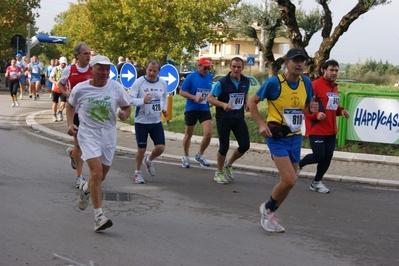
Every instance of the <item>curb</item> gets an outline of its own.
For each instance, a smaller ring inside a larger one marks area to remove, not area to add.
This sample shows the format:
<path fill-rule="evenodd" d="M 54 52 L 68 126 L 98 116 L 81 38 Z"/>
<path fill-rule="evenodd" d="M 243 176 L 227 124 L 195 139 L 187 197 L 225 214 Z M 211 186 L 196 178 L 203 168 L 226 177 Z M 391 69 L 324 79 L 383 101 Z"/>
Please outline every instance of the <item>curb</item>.
<path fill-rule="evenodd" d="M 333 159 L 338 160 L 353 162 L 370 163 L 368 162 L 387 164 L 399 165 L 399 157 L 378 155 L 362 154 L 339 152 L 335 152 Z M 326 174 L 323 178 L 325 180 L 339 182 L 345 182 L 365 184 L 385 186 L 399 186 L 399 181 L 382 179 L 376 179 L 352 176 Z M 73 137 L 67 134 L 52 130 L 39 124 L 35 120 L 36 116 L 50 111 L 46 110 L 29 114 L 26 118 L 26 123 L 34 130 L 65 140 L 73 142 Z M 249 171 L 263 173 L 278 174 L 278 170 L 276 168 L 252 166 L 241 164 L 235 164 L 235 169 L 245 171 Z M 182 141 L 185 134 L 165 131 L 165 138 L 169 139 L 169 140 Z M 134 126 L 128 126 L 121 122 L 117 122 L 116 128 L 121 131 L 135 133 Z M 265 151 L 269 153 L 266 144 L 251 143 L 251 151 Z M 129 153 L 130 154 L 135 154 L 138 150 L 117 145 L 116 147 L 116 151 Z M 169 159 L 175 161 L 181 161 L 181 156 L 163 153 L 159 158 Z M 312 179 L 316 173 L 301 171 L 300 176 L 301 177 Z M 198 136 L 192 136 L 192 142 L 199 144 L 201 141 L 202 137 Z M 218 146 L 218 139 L 212 138 L 210 145 Z M 301 156 L 308 154 L 312 150 L 308 149 L 302 149 Z M 237 147 L 237 143 L 232 141 L 229 147 Z M 216 161 L 208 160 L 215 165 Z"/>

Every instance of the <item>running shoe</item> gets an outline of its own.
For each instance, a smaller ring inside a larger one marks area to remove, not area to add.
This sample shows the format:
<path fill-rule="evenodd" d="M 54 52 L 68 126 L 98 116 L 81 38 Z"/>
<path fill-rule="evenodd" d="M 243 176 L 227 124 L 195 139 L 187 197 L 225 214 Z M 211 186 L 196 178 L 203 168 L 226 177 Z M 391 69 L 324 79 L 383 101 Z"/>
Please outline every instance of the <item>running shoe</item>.
<path fill-rule="evenodd" d="M 11 106 L 11 107 L 15 107 L 15 102 L 13 102 Z"/>
<path fill-rule="evenodd" d="M 84 177 L 81 175 L 79 175 L 78 177 L 77 175 L 76 188 L 79 188 L 81 183 L 85 181 Z"/>
<path fill-rule="evenodd" d="M 209 167 L 209 163 L 208 163 L 203 155 L 197 154 L 195 156 L 195 160 L 200 163 L 201 166 L 204 167 Z"/>
<path fill-rule="evenodd" d="M 39 93 L 37 93 L 36 96 L 37 99 L 39 99 Z"/>
<path fill-rule="evenodd" d="M 63 121 L 63 114 L 60 110 L 58 113 L 59 121 Z"/>
<path fill-rule="evenodd" d="M 30 93 L 29 98 L 32 99 L 32 94 L 31 95 Z"/>
<path fill-rule="evenodd" d="M 135 171 L 133 178 L 135 183 L 138 184 L 144 184 L 145 182 L 142 176 L 141 172 L 137 171 Z"/>
<path fill-rule="evenodd" d="M 299 176 L 299 175 L 302 170 L 302 168 L 298 166 L 296 173 L 296 177 L 298 180 Z"/>
<path fill-rule="evenodd" d="M 183 156 L 182 159 L 182 167 L 184 168 L 188 168 L 190 167 L 189 156 Z"/>
<path fill-rule="evenodd" d="M 57 117 L 54 113 L 52 119 L 53 122 L 57 122 Z"/>
<path fill-rule="evenodd" d="M 323 181 L 316 182 L 312 181 L 310 186 L 310 190 L 321 193 L 326 194 L 330 192 L 330 190 L 321 182 Z"/>
<path fill-rule="evenodd" d="M 76 165 L 74 160 L 74 156 L 73 158 L 72 153 L 73 147 L 68 147 L 66 150 L 66 152 L 70 158 L 70 163 L 72 168 L 75 169 L 76 169 Z"/>
<path fill-rule="evenodd" d="M 23 99 L 23 95 L 21 94 L 20 93 L 19 99 L 22 100 Z"/>
<path fill-rule="evenodd" d="M 233 165 L 228 165 L 227 160 L 224 165 L 223 172 L 224 170 L 225 176 L 227 176 L 230 180 L 234 180 L 235 176 L 234 175 L 234 170 L 232 166 Z"/>
<path fill-rule="evenodd" d="M 265 208 L 265 202 L 260 205 L 261 220 L 261 224 L 264 230 L 268 231 L 269 232 L 280 233 L 284 233 L 285 231 L 285 229 L 280 225 L 278 220 L 276 216 L 276 212 L 271 212 Z"/>
<path fill-rule="evenodd" d="M 95 224 L 94 231 L 99 231 L 104 230 L 112 226 L 113 224 L 111 220 L 106 218 L 104 213 L 103 213 L 95 219 Z"/>
<path fill-rule="evenodd" d="M 226 178 L 224 173 L 222 172 L 220 172 L 216 171 L 214 177 L 214 181 L 220 184 L 228 184 L 228 180 Z"/>
<path fill-rule="evenodd" d="M 84 210 L 86 209 L 89 203 L 90 193 L 91 192 L 86 192 L 83 190 L 83 186 L 87 183 L 83 181 L 82 183 L 81 181 L 79 188 L 78 205 L 79 209 Z"/>
<path fill-rule="evenodd" d="M 18 101 L 16 99 L 15 104 L 15 106 L 18 107 L 20 105 Z"/>
<path fill-rule="evenodd" d="M 155 169 L 153 165 L 153 162 L 149 162 L 147 156 L 145 156 L 142 161 L 142 162 L 145 167 L 147 173 L 152 176 L 155 176 Z"/>

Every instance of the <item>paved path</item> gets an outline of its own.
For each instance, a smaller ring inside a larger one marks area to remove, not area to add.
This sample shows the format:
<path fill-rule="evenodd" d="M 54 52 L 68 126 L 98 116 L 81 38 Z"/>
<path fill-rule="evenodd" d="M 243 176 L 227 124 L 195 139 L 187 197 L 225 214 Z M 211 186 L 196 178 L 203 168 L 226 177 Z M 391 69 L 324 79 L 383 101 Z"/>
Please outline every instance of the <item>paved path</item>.
<path fill-rule="evenodd" d="M 363 183 L 374 185 L 389 186 L 399 186 L 399 157 L 393 156 L 373 155 L 339 152 L 335 152 L 333 160 L 324 180 Z M 251 148 L 247 153 L 234 164 L 235 169 L 271 173 L 278 173 L 271 158 L 266 145 L 262 144 L 251 143 Z M 30 114 L 26 118 L 26 122 L 34 129 L 53 136 L 56 138 L 72 141 L 72 137 L 66 134 L 67 130 L 66 122 L 52 122 L 50 109 Z M 118 133 L 117 151 L 135 154 L 137 149 L 134 133 L 134 127 L 120 122 L 117 123 Z M 183 134 L 170 132 L 165 132 L 166 136 L 166 144 L 165 153 L 158 159 L 166 159 L 180 162 L 182 154 L 182 142 Z M 216 167 L 216 156 L 218 148 L 218 139 L 212 139 L 211 143 L 205 153 L 207 160 L 211 163 L 211 167 Z M 192 156 L 198 151 L 198 149 L 201 137 L 193 136 L 190 151 L 190 163 L 197 165 Z M 316 165 L 309 165 L 304 168 L 300 175 L 301 178 L 313 178 L 315 173 Z M 311 151 L 308 149 L 302 149 L 302 157 Z M 236 142 L 232 141 L 230 147 L 232 148 L 236 147 Z M 149 144 L 148 151 L 153 148 Z M 228 157 L 231 153 L 231 148 L 228 154 Z"/>

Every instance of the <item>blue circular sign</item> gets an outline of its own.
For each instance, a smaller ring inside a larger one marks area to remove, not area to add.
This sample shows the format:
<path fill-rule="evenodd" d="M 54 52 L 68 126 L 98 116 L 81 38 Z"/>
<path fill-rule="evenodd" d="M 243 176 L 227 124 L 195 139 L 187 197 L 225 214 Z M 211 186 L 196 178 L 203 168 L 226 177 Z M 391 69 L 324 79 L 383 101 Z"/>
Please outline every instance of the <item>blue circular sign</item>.
<path fill-rule="evenodd" d="M 117 81 L 118 76 L 118 72 L 116 67 L 114 67 L 116 66 L 112 64 L 110 67 L 110 71 L 109 78 L 113 80 Z"/>
<path fill-rule="evenodd" d="M 174 66 L 170 64 L 167 64 L 163 66 L 162 65 L 159 75 L 159 77 L 166 81 L 167 87 L 167 92 L 170 93 L 172 92 L 178 87 L 179 83 L 179 74 L 177 70 Z"/>
<path fill-rule="evenodd" d="M 130 63 L 126 63 L 121 67 L 120 74 L 120 81 L 122 85 L 126 88 L 131 88 L 133 84 L 137 78 L 137 73 L 135 67 Z"/>

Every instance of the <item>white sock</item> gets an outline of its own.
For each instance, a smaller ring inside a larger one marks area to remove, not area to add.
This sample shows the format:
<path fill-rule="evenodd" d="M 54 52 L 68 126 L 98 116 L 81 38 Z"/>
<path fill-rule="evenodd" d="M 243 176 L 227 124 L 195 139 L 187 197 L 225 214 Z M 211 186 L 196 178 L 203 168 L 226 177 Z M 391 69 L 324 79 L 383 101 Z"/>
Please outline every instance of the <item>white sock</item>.
<path fill-rule="evenodd" d="M 102 213 L 103 213 L 102 208 L 96 208 L 98 209 L 94 209 L 95 218 L 97 219 Z"/>

